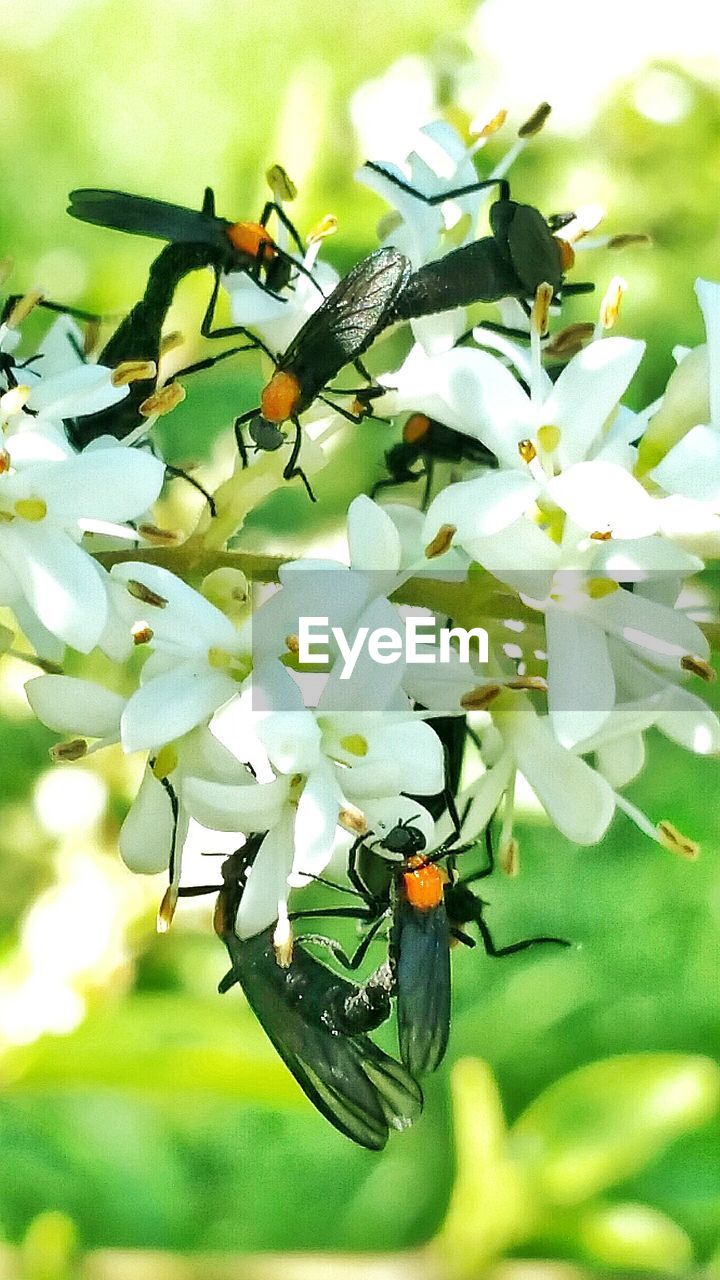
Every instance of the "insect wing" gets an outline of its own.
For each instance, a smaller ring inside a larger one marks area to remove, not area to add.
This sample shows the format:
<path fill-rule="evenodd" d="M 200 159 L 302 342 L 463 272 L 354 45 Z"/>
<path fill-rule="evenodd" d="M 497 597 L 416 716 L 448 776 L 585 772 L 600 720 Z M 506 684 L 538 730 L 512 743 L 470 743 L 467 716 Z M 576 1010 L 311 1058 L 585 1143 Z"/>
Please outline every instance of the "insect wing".
<path fill-rule="evenodd" d="M 410 276 L 411 268 L 410 261 L 391 247 L 375 251 L 364 259 L 341 280 L 333 291 L 308 319 L 278 363 L 278 369 L 294 373 L 302 388 L 301 412 L 344 366 L 363 354 L 377 335 L 389 322 L 394 303 Z"/>
<path fill-rule="evenodd" d="M 363 1035 L 345 1037 L 332 1030 L 319 1015 L 324 990 L 337 976 L 299 948 L 289 969 L 279 968 L 272 947 L 271 929 L 244 942 L 225 934 L 224 939 L 233 963 L 233 975 L 242 987 L 250 1005 L 281 1058 L 314 1105 L 339 1131 L 366 1148 L 380 1151 L 385 1145 L 390 1127 L 406 1128 L 418 1117 L 422 1107 L 422 1091 L 406 1070 Z"/>
<path fill-rule="evenodd" d="M 417 909 L 400 897 L 396 905 L 392 946 L 396 959 L 396 976 L 398 1031 L 400 1053 L 403 1063 L 414 1076 L 434 1071 L 443 1059 L 449 1038 L 451 1002 L 450 944 L 449 925 L 444 904 L 424 910 Z"/>
<path fill-rule="evenodd" d="M 67 213 L 80 221 L 133 234 L 175 242 L 216 244 L 224 248 L 230 247 L 224 232 L 229 223 L 206 213 L 158 200 L 110 190 L 88 188 L 71 191 Z"/>

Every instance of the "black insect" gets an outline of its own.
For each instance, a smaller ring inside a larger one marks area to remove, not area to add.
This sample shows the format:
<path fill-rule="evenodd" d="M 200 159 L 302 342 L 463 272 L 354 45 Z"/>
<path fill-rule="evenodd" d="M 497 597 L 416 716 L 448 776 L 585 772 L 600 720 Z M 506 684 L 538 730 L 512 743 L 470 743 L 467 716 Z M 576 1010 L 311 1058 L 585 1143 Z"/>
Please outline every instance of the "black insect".
<path fill-rule="evenodd" d="M 491 207 L 489 217 L 492 234 L 455 250 L 413 272 L 387 320 L 411 320 L 479 302 L 495 302 L 507 297 L 533 299 L 540 283 L 550 283 L 554 295 L 589 291 L 594 286 L 585 284 L 564 284 L 564 273 L 572 264 L 574 255 L 571 246 L 553 233 L 557 226 L 557 220 L 548 223 L 536 208 L 510 199 L 509 185 L 506 180 L 486 180 L 449 190 L 437 196 L 427 196 L 372 161 L 365 166 L 381 174 L 404 191 L 429 204 L 437 204 L 495 184 L 500 196 Z"/>
<path fill-rule="evenodd" d="M 295 433 L 290 456 L 283 472 L 284 479 L 301 478 L 311 499 L 313 495 L 304 472 L 297 464 L 302 438 L 299 416 L 318 398 L 354 422 L 360 421 L 363 414 L 353 414 L 327 399 L 323 392 L 329 382 L 348 364 L 355 364 L 364 373 L 360 359 L 389 322 L 388 318 L 410 275 L 411 268 L 409 260 L 392 248 L 376 250 L 355 266 L 303 325 L 285 352 L 277 357 L 255 338 L 256 343 L 273 361 L 276 370 L 261 394 L 261 405 L 237 418 L 234 425 L 238 448 L 246 466 L 248 450 L 242 435 L 242 427 L 246 422 L 255 451 L 275 451 L 285 442 L 283 423 L 293 422 Z"/>
<path fill-rule="evenodd" d="M 405 1129 L 420 1115 L 423 1099 L 419 1086 L 405 1068 L 378 1048 L 365 1033 L 384 1021 L 390 1012 L 389 975 L 379 972 L 363 988 L 339 976 L 305 950 L 300 938 L 286 968 L 277 963 L 272 928 L 242 942 L 235 933 L 235 922 L 248 871 L 265 835 L 261 833 L 249 836 L 245 846 L 222 863 L 223 885 L 219 892 L 215 914 L 215 929 L 228 951 L 232 967 L 218 988 L 223 993 L 238 982 L 271 1042 L 310 1100 L 339 1131 L 366 1148 L 378 1150 L 385 1146 L 390 1128 Z"/>
<path fill-rule="evenodd" d="M 265 227 L 273 213 L 287 229 L 302 257 L 304 250 L 296 229 L 278 202 L 268 200 L 258 222 L 243 221 L 237 222 L 216 216 L 214 192 L 206 187 L 202 208 L 197 210 L 159 200 L 111 190 L 88 188 L 70 192 L 68 213 L 82 222 L 178 244 L 205 245 L 212 253 L 212 264 L 220 271 L 245 271 L 267 290 L 275 295 L 288 284 L 294 271 L 304 271 L 303 266 L 278 246 Z"/>
<path fill-rule="evenodd" d="M 464 461 L 480 466 L 497 467 L 497 456 L 480 441 L 472 438 L 420 413 L 412 413 L 403 426 L 402 440 L 385 452 L 385 461 L 389 474 L 376 482 L 371 491 L 372 498 L 384 488 L 393 487 L 416 481 L 425 476 L 425 493 L 422 506 L 426 505 L 430 495 L 434 466 L 437 461 L 459 464 Z M 421 463 L 420 469 L 412 470 L 415 463 Z"/>
<path fill-rule="evenodd" d="M 355 955 L 348 958 L 338 946 L 318 937 L 309 939 L 330 947 L 336 958 L 353 970 L 359 966 L 383 921 L 390 920 L 389 957 L 392 988 L 397 1003 L 398 1037 L 401 1060 L 414 1076 L 434 1071 L 443 1060 L 449 1040 L 451 1009 L 450 949 L 454 942 L 475 945 L 462 926 L 475 924 L 487 955 L 502 957 L 542 943 L 570 946 L 566 940 L 548 936 L 535 937 L 497 947 L 482 912 L 488 904 L 474 894 L 469 885 L 493 873 L 494 863 L 492 844 L 487 832 L 487 865 L 462 880 L 457 880 L 453 862 L 459 855 L 475 847 L 478 841 L 457 844 L 458 830 L 432 854 L 425 853 L 424 833 L 409 820 L 402 821 L 381 837 L 363 836 L 356 841 L 349 858 L 349 880 L 366 905 L 362 908 L 339 908 L 311 914 L 354 916 L 371 924 Z M 438 864 L 447 857 L 448 871 Z"/>

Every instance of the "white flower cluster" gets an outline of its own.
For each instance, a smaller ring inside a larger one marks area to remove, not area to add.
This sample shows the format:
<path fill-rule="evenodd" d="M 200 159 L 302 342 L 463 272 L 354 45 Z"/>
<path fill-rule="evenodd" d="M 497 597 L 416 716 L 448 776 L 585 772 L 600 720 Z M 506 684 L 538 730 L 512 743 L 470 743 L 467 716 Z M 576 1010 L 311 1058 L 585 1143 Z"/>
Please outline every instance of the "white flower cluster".
<path fill-rule="evenodd" d="M 473 838 L 501 811 L 501 854 L 507 869 L 515 865 L 514 809 L 518 775 L 525 777 L 557 830 L 582 845 L 600 842 L 618 807 L 650 838 L 686 857 L 697 849 L 664 812 L 648 818 L 621 791 L 643 768 L 646 733 L 654 727 L 691 753 L 720 754 L 720 721 L 695 689 L 713 677 L 710 646 L 688 586 L 720 546 L 720 286 L 699 280 L 696 289 L 707 327 L 706 346 L 681 353 L 664 397 L 638 414 L 620 403 L 643 357 L 644 342 L 610 335 L 620 299 L 616 283 L 564 364 L 562 333 L 547 334 L 549 298 L 538 291 L 532 310 L 501 302 L 500 318 L 514 330 L 476 326 L 472 344 L 457 341 L 469 323 L 462 308 L 412 323 L 412 347 L 400 366 L 382 372 L 372 410 L 381 419 L 420 415 L 493 454 L 493 467 L 470 465 L 434 491 L 427 510 L 355 497 L 347 517 L 348 563 L 304 558 L 279 567 L 279 589 L 256 596 L 239 570 L 216 568 L 197 589 L 184 579 L 181 547 L 175 572 L 143 555 L 142 537 L 122 521 L 145 519 L 163 484 L 162 462 L 105 436 L 78 454 L 67 441 L 64 421 L 109 407 L 128 392 L 111 370 L 79 361 L 70 322 L 59 319 L 34 361 L 15 362 L 17 329 L 6 323 L 0 335 L 5 392 L 0 401 L 5 442 L 0 461 L 0 595 L 41 657 L 61 661 L 64 644 L 86 653 L 98 646 L 119 664 L 133 652 L 148 653 L 135 686 L 127 697 L 81 677 L 47 673 L 27 683 L 28 699 L 41 722 L 72 740 L 57 752 L 67 759 L 115 744 L 148 757 L 142 784 L 121 831 L 120 851 L 128 867 L 139 873 L 170 872 L 163 919 L 167 924 L 181 886 L 182 851 L 194 823 L 208 852 L 265 831 L 238 913 L 236 933 L 245 939 L 288 915 L 287 896 L 347 853 L 349 833 L 386 830 L 410 816 L 432 849 L 450 834 L 450 816 L 435 821 L 418 797 L 436 797 L 446 786 L 443 746 L 431 723 L 437 716 L 467 716 L 477 757 L 458 799 L 464 837 Z M 346 633 L 403 626 L 400 602 L 430 610 L 438 621 L 488 628 L 489 663 L 460 658 L 447 665 L 377 664 L 364 654 L 347 682 L 331 648 L 319 695 L 310 699 L 294 662 L 298 616 L 323 616 Z M 253 330 L 271 350 L 283 351 L 337 279 L 317 258 L 318 237 L 303 263 L 320 288 L 304 274 L 277 299 L 244 274 L 225 276 L 235 322 Z M 398 210 L 389 238 L 419 266 L 474 238 L 485 189 L 445 203 L 427 204 L 372 171 L 372 186 Z M 402 179 L 429 196 L 474 182 L 469 151 L 445 125 L 427 127 Z M 107 573 L 92 554 L 98 533 L 140 545 Z M 207 549 L 234 536 L 219 502 L 218 525 L 206 520 Z M 254 465 L 232 476 L 230 495 L 252 494 Z M 328 437 L 344 426 L 323 408 Z"/>

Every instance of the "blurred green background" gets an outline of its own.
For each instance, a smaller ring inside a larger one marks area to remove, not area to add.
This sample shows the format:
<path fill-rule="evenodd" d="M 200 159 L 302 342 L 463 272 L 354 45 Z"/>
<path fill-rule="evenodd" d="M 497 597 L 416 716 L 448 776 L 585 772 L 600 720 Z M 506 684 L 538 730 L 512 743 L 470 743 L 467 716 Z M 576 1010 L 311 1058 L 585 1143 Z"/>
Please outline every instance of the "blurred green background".
<path fill-rule="evenodd" d="M 16 662 L 2 676 L 4 786 L 0 794 L 0 1151 L 0 1236 L 7 1241 L 7 1273 L 52 1278 L 74 1273 L 76 1251 L 139 1249 L 189 1255 L 199 1252 L 403 1250 L 428 1241 L 451 1209 L 433 1257 L 442 1275 L 472 1275 L 506 1255 L 561 1260 L 536 1274 L 571 1280 L 577 1266 L 720 1276 L 720 1088 L 714 1067 L 720 1028 L 717 760 L 693 760 L 661 739 L 651 740 L 646 771 L 628 793 L 655 819 L 668 818 L 704 846 L 695 865 L 674 860 L 619 817 L 602 849 L 575 850 L 543 824 L 530 804 L 521 816 L 522 875 L 489 885 L 489 920 L 501 942 L 536 931 L 567 935 L 578 948 L 493 962 L 477 950 L 454 955 L 455 1015 L 448 1065 L 428 1083 L 423 1121 L 376 1157 L 355 1149 L 311 1111 L 236 993 L 214 994 L 226 963 L 202 902 L 181 910 L 168 937 L 153 933 L 161 884 L 132 879 L 116 859 L 116 834 L 137 777 L 134 764 L 109 754 L 95 766 L 48 768 L 52 736 L 30 719 L 21 688 L 31 669 Z M 581 272 L 603 286 L 619 270 L 629 283 L 619 331 L 649 339 L 633 402 L 642 405 L 661 393 L 675 343 L 703 340 L 692 285 L 697 274 L 720 278 L 720 54 L 694 0 L 683 7 L 682 58 L 673 62 L 664 5 L 652 24 L 610 0 L 581 36 L 573 6 L 455 0 L 361 0 L 124 0 L 6 0 L 0 6 L 2 195 L 0 249 L 14 258 L 13 291 L 39 284 L 52 297 L 119 312 L 139 297 L 155 245 L 72 223 L 63 213 L 68 190 L 81 185 L 116 186 L 192 204 L 213 184 L 220 213 L 252 218 L 265 200 L 264 169 L 280 160 L 300 187 L 292 215 L 305 230 L 331 210 L 341 225 L 326 254 L 341 269 L 373 246 L 381 202 L 351 179 L 363 155 L 392 159 L 419 124 L 442 113 L 463 127 L 507 104 L 516 125 L 546 96 L 557 113 L 513 171 L 513 192 L 550 212 L 600 200 L 608 232 L 647 230 L 654 248 L 584 255 Z M 252 517 L 243 536 L 250 546 L 287 549 L 333 531 L 352 493 L 378 476 L 387 437 L 379 428 L 349 460 L 352 436 L 317 480 L 319 518 L 299 492 L 285 491 Z M 209 455 L 208 421 L 218 430 L 251 401 L 257 371 L 224 365 L 188 385 L 188 399 L 165 426 L 169 452 L 177 459 Z M 173 320 L 192 334 L 208 283 L 193 279 L 183 288 Z M 597 301 L 575 302 L 572 316 L 593 319 Z M 618 1068 L 609 1058 L 638 1053 Z"/>

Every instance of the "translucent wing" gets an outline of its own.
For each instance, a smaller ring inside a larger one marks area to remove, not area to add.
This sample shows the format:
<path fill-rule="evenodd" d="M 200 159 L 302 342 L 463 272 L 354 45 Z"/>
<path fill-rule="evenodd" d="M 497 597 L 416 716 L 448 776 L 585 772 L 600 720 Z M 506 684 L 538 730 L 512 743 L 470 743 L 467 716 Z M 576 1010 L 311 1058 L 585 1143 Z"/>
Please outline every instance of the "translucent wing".
<path fill-rule="evenodd" d="M 156 199 L 137 196 L 117 191 L 88 188 L 70 192 L 68 212 L 72 217 L 84 222 L 129 233 L 175 242 L 210 243 L 227 248 L 226 228 L 231 224 L 204 211 L 190 209 Z"/>

